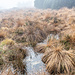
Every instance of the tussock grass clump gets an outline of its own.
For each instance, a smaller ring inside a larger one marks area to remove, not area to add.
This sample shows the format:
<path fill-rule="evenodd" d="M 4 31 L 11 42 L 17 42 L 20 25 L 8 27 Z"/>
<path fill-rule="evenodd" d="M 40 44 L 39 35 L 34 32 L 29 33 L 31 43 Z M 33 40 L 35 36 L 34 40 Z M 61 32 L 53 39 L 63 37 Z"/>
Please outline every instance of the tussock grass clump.
<path fill-rule="evenodd" d="M 59 46 L 47 49 L 49 50 L 47 51 L 46 51 L 42 59 L 43 62 L 46 63 L 46 68 L 50 74 L 55 74 L 68 73 L 69 75 L 70 71 L 71 73 L 74 68 L 75 70 L 75 58 L 74 60 L 75 56 L 75 55 L 72 50 L 67 51 L 63 49 L 63 47 L 59 45 Z"/>
<path fill-rule="evenodd" d="M 24 29 L 21 27 L 17 27 L 19 28 L 16 28 L 14 32 L 19 35 L 25 34 L 24 33 Z"/>
<path fill-rule="evenodd" d="M 42 42 L 46 37 L 46 35 L 47 35 L 45 31 L 38 26 L 33 26 L 35 27 L 30 26 L 27 28 L 27 32 L 25 33 L 26 39 L 26 40 L 29 44 L 30 45 L 35 46 L 38 42 Z"/>
<path fill-rule="evenodd" d="M 26 25 L 25 24 L 25 23 L 24 19 L 18 19 L 17 21 L 17 25 L 18 27 Z"/>
<path fill-rule="evenodd" d="M 75 25 L 71 25 L 67 27 L 66 27 L 64 31 L 61 32 L 65 35 L 63 36 L 61 35 L 60 43 L 61 42 L 64 46 L 65 44 L 65 49 L 69 50 L 70 48 L 75 49 L 74 45 L 75 47 Z"/>
<path fill-rule="evenodd" d="M 15 43 L 16 42 L 11 39 L 5 38 L 7 39 L 4 39 L 1 43 L 1 45 L 14 45 Z"/>
<path fill-rule="evenodd" d="M 44 53 L 46 49 L 47 45 L 45 44 L 39 44 L 37 45 L 36 45 L 34 49 L 35 49 L 36 52 Z"/>
<path fill-rule="evenodd" d="M 69 18 L 68 23 L 69 24 L 74 24 L 75 22 L 75 17 L 73 16 Z"/>
<path fill-rule="evenodd" d="M 35 46 L 38 42 L 42 42 L 46 37 L 48 35 L 45 30 L 44 30 L 42 25 L 33 25 L 35 24 L 31 25 L 25 26 L 25 28 L 21 27 L 15 28 L 13 32 L 11 32 L 12 37 L 11 35 L 10 37 L 16 41 L 16 42 L 21 43 L 27 42 L 29 46 L 30 45 Z"/>
<path fill-rule="evenodd" d="M 42 53 L 44 53 L 47 49 L 52 47 L 57 44 L 57 40 L 53 37 L 55 36 L 52 36 L 47 39 L 47 43 L 39 43 L 35 46 L 34 50 L 35 48 L 35 51 Z"/>
<path fill-rule="evenodd" d="M 75 34 L 71 33 L 73 34 L 70 34 L 61 38 L 60 42 L 65 46 L 65 49 L 69 50 L 70 48 L 75 49 L 74 45 L 75 47 Z"/>
<path fill-rule="evenodd" d="M 22 27 L 17 27 L 16 29 L 16 27 L 12 29 L 12 30 L 11 32 L 11 28 L 9 32 L 11 35 L 8 35 L 8 37 L 13 39 L 14 40 L 18 43 L 22 43 L 26 42 L 26 34 L 24 37 L 25 31 L 26 30 Z"/>
<path fill-rule="evenodd" d="M 16 70 L 17 68 L 19 72 L 20 70 L 23 74 L 25 72 L 24 68 L 25 70 L 25 64 L 24 66 L 22 60 L 26 57 L 27 53 L 27 50 L 22 48 L 23 47 L 19 44 L 18 44 L 11 39 L 6 39 L 2 41 L 0 45 L 0 61 L 1 59 L 0 63 L 1 65 L 0 66 L 7 64 L 9 64 L 7 65 L 13 64 L 13 66 Z M 14 66 L 15 64 L 15 68 Z"/>
<path fill-rule="evenodd" d="M 4 40 L 6 36 L 4 31 L 0 31 L 0 41 Z"/>
<path fill-rule="evenodd" d="M 2 70 L 1 75 L 19 75 L 17 73 L 13 73 L 10 67 L 7 72 L 6 70 L 6 66 L 3 71 Z"/>
<path fill-rule="evenodd" d="M 63 34 L 66 35 L 70 35 L 75 34 L 75 24 L 70 24 L 72 25 L 68 25 L 67 27 L 63 28 L 65 29 L 61 32 L 62 36 Z"/>
<path fill-rule="evenodd" d="M 11 55 L 9 54 L 12 54 L 10 49 L 8 48 L 11 47 L 13 44 L 14 46 L 14 41 L 10 39 L 7 39 L 3 40 L 0 44 L 0 66 L 7 64 L 4 62 L 7 61 L 7 57 Z"/>

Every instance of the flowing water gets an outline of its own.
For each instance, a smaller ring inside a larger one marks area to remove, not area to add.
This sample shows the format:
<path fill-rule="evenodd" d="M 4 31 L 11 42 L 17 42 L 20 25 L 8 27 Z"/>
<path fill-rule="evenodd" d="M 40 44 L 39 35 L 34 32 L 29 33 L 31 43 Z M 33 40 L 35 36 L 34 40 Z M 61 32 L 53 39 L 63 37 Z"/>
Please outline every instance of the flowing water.
<path fill-rule="evenodd" d="M 23 60 L 23 64 L 26 64 L 25 68 L 26 66 L 26 73 L 24 74 L 23 75 L 37 75 L 37 73 L 42 71 L 45 72 L 46 71 L 45 66 L 46 65 L 42 62 L 41 58 L 42 59 L 43 54 L 41 53 L 37 53 L 33 51 L 35 50 L 31 47 L 24 47 L 22 48 L 27 49 L 28 53 L 28 56 Z M 10 68 L 9 66 L 5 72 L 8 72 L 8 68 L 9 70 L 9 67 L 14 74 L 13 70 L 14 71 L 12 66 L 10 66 Z M 21 75 L 23 74 L 21 74 L 19 73 L 21 72 L 18 72 L 18 75 Z M 1 71 L 0 73 L 1 75 Z M 36 73 L 36 74 L 35 74 L 35 73 Z"/>
<path fill-rule="evenodd" d="M 38 53 L 35 53 L 33 48 L 31 47 L 25 47 L 28 51 L 29 54 L 28 55 L 24 60 L 23 63 L 25 62 L 26 63 L 27 75 L 33 74 L 38 72 L 45 71 L 45 64 L 41 61 L 43 54 L 41 53 L 42 54 Z"/>
<path fill-rule="evenodd" d="M 35 75 L 35 73 L 39 72 L 43 72 L 41 71 L 46 72 L 46 67 L 44 63 L 43 63 L 41 59 L 42 59 L 43 53 L 38 53 L 33 51 L 36 51 L 31 47 L 23 47 L 26 48 L 29 54 L 28 55 L 24 60 L 24 61 L 22 62 L 26 64 L 27 74 L 28 75 L 33 74 L 31 75 Z M 53 37 L 53 34 L 51 34 L 46 38 L 48 39 L 46 39 L 42 42 L 40 42 L 46 44 L 48 40 L 52 35 Z M 55 35 L 54 38 L 59 39 L 59 35 Z M 39 42 L 38 44 L 40 44 Z"/>

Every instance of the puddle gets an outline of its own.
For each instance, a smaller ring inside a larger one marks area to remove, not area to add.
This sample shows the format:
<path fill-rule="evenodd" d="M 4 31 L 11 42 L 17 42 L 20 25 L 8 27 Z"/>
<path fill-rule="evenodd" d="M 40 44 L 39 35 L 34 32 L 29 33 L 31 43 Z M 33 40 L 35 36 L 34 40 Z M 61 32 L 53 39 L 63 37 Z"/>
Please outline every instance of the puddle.
<path fill-rule="evenodd" d="M 26 63 L 27 75 L 33 74 L 37 72 L 45 71 L 46 69 L 45 70 L 45 65 L 41 60 L 43 54 L 41 53 L 42 54 L 38 53 L 35 53 L 33 48 L 31 47 L 26 47 L 26 49 L 27 49 L 29 54 L 28 55 L 23 61 L 23 64 L 25 62 Z"/>

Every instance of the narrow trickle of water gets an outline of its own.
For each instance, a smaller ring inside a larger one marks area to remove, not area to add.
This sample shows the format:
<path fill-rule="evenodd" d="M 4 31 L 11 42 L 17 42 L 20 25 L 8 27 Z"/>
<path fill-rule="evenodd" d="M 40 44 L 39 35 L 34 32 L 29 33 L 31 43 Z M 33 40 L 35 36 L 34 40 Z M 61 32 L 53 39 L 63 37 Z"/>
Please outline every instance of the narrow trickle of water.
<path fill-rule="evenodd" d="M 37 72 L 45 71 L 45 65 L 41 60 L 43 54 L 41 53 L 42 54 L 38 53 L 35 53 L 33 48 L 31 47 L 26 47 L 26 48 L 28 51 L 29 55 L 25 58 L 23 62 L 25 62 L 26 63 L 27 75 L 36 73 Z"/>

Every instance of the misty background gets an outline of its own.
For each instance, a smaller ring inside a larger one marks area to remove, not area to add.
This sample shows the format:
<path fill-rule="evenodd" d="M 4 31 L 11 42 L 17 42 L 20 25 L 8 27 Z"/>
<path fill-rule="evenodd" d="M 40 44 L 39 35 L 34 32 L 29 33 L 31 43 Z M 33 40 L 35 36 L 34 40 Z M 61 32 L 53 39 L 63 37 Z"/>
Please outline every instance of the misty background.
<path fill-rule="evenodd" d="M 48 8 L 53 9 L 59 9 L 63 7 L 67 7 L 70 8 L 75 7 L 75 0 L 0 0 L 0 10 L 7 9 L 9 9 L 14 8 L 12 9 L 17 8 L 33 8 L 46 9 Z"/>
<path fill-rule="evenodd" d="M 34 0 L 0 0 L 0 9 L 8 9 L 16 7 L 21 8 L 23 7 L 28 8 L 33 8 L 34 6 Z"/>

